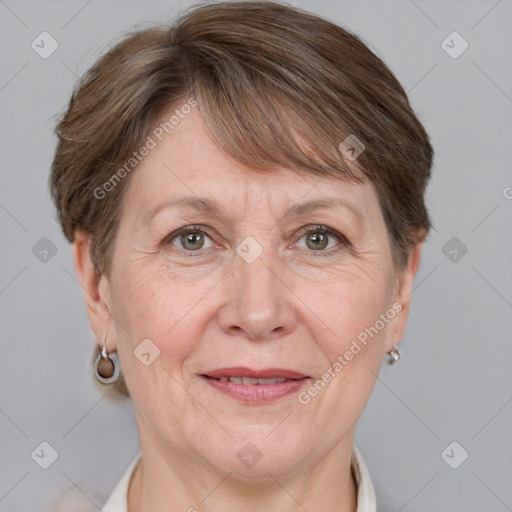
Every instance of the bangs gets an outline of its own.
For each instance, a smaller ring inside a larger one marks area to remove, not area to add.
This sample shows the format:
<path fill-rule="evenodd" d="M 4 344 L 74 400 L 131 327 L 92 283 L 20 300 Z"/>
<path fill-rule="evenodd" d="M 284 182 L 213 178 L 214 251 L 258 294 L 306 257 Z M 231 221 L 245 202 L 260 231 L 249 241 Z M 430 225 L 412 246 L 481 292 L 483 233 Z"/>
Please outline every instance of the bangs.
<path fill-rule="evenodd" d="M 366 182 L 362 162 L 348 161 L 338 147 L 350 134 L 362 139 L 363 135 L 351 126 L 357 124 L 357 118 L 347 110 L 346 117 L 340 119 L 340 95 L 328 88 L 325 80 L 311 76 L 301 76 L 304 70 L 282 68 L 282 58 L 278 66 L 269 59 L 262 65 L 263 56 L 257 55 L 258 63 L 252 62 L 250 54 L 239 55 L 233 47 L 224 53 L 218 44 L 213 51 L 204 45 L 199 50 L 187 44 L 186 55 L 187 59 L 186 72 L 189 82 L 189 92 L 197 101 L 204 120 L 213 137 L 227 154 L 247 167 L 262 171 L 268 171 L 277 166 L 315 175 L 321 178 L 328 176 L 347 181 L 356 182 Z"/>
<path fill-rule="evenodd" d="M 206 86 L 204 80 L 199 80 L 192 89 L 192 93 L 197 99 L 202 116 L 212 135 L 226 153 L 247 167 L 262 171 L 268 171 L 276 167 L 282 167 L 322 178 L 329 176 L 348 181 L 364 182 L 362 169 L 354 162 L 350 168 L 339 148 L 340 141 L 344 140 L 352 133 L 338 120 L 337 125 L 331 122 L 332 130 L 326 131 L 327 119 L 319 113 L 314 114 L 308 111 L 308 106 L 299 104 L 275 90 L 266 90 L 269 84 L 253 83 L 242 89 L 225 90 L 225 80 L 222 85 Z"/>

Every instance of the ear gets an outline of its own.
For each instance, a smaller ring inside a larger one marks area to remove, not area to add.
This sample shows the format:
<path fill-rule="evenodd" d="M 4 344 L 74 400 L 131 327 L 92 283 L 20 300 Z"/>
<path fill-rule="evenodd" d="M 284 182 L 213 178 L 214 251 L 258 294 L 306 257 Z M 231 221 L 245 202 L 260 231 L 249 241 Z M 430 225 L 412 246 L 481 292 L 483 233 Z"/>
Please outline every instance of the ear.
<path fill-rule="evenodd" d="M 399 274 L 397 280 L 397 284 L 392 304 L 397 305 L 396 308 L 400 308 L 398 313 L 393 321 L 393 326 L 391 336 L 389 336 L 387 343 L 386 352 L 388 352 L 393 348 L 393 344 L 398 344 L 403 337 L 405 330 L 410 308 L 411 294 L 412 294 L 414 279 L 419 267 L 420 263 L 421 250 L 423 246 L 424 238 L 423 233 L 417 242 L 409 252 L 407 265 Z"/>
<path fill-rule="evenodd" d="M 112 325 L 112 318 L 110 312 L 110 297 L 109 295 L 110 285 L 107 277 L 103 275 L 98 276 L 93 262 L 91 256 L 91 251 L 92 235 L 78 231 L 75 233 L 74 248 L 74 266 L 83 291 L 86 304 L 89 321 L 92 329 L 101 347 L 106 334 L 106 343 L 108 352 L 115 350 L 115 336 L 109 336 L 109 330 Z"/>

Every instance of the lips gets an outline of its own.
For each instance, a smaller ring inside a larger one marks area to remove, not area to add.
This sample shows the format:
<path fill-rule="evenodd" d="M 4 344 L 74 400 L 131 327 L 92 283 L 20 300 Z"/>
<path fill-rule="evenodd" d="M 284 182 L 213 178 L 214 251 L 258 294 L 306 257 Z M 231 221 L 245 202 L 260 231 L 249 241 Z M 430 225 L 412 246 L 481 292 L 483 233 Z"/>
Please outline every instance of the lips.
<path fill-rule="evenodd" d="M 299 391 L 306 384 L 310 377 L 294 370 L 278 368 L 271 368 L 259 370 L 254 370 L 244 367 L 232 367 L 209 371 L 200 377 L 214 389 L 230 397 L 247 403 L 262 404 L 274 401 L 278 399 Z"/>
<path fill-rule="evenodd" d="M 229 381 L 237 384 L 254 385 L 266 385 L 278 383 L 288 380 L 298 380 L 308 378 L 308 376 L 292 370 L 279 368 L 271 368 L 259 370 L 253 370 L 246 367 L 232 367 L 209 371 L 203 376 L 226 382 Z"/>

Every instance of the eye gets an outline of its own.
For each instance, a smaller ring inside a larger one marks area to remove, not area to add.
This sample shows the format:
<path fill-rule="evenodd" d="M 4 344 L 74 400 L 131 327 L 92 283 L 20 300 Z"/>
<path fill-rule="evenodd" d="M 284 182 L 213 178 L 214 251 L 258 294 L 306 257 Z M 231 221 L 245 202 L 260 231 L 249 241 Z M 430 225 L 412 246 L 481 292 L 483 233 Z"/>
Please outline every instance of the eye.
<path fill-rule="evenodd" d="M 195 252 L 202 249 L 208 249 L 213 245 L 205 246 L 205 243 L 208 239 L 211 243 L 211 240 L 204 228 L 197 226 L 191 226 L 182 229 L 176 233 L 174 233 L 167 237 L 164 242 L 189 252 Z"/>
<path fill-rule="evenodd" d="M 305 248 L 318 252 L 336 252 L 348 244 L 347 239 L 341 234 L 331 228 L 324 226 L 315 226 L 317 227 L 306 229 L 308 230 L 302 232 L 302 236 L 297 243 L 300 247 L 300 241 L 304 239 L 305 241 Z M 341 244 L 331 243 L 337 239 Z M 334 251 L 326 250 L 338 246 Z"/>
<path fill-rule="evenodd" d="M 342 249 L 349 244 L 345 236 L 339 233 L 335 230 L 326 226 L 319 225 L 299 232 L 301 237 L 297 243 L 299 247 L 308 249 L 313 252 L 332 254 Z M 170 245 L 189 253 L 198 252 L 203 249 L 208 249 L 213 247 L 212 241 L 206 228 L 202 226 L 188 226 L 173 233 L 164 239 L 162 243 Z M 304 239 L 305 241 L 305 247 L 299 243 Z M 336 239 L 341 243 L 334 243 Z"/>

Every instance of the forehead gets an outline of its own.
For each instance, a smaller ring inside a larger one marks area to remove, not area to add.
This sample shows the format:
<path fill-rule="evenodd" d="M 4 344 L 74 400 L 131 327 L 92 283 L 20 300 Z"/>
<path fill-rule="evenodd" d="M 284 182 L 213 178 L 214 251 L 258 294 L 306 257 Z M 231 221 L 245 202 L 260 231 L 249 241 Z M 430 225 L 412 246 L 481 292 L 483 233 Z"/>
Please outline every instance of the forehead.
<path fill-rule="evenodd" d="M 369 183 L 359 184 L 329 176 L 319 177 L 300 170 L 279 167 L 265 172 L 245 167 L 225 153 L 209 132 L 197 107 L 193 107 L 184 117 L 175 116 L 174 125 L 161 135 L 161 140 L 152 134 L 155 145 L 137 166 L 130 178 L 130 183 L 125 193 L 124 201 L 138 207 L 138 216 L 148 220 L 161 203 L 170 201 L 219 215 L 239 202 L 248 206 L 252 201 L 254 207 L 265 207 L 261 200 L 265 197 L 273 202 L 297 206 L 292 212 L 298 214 L 306 213 L 323 202 L 325 207 L 330 206 L 326 203 L 331 200 L 331 206 L 355 206 L 364 216 L 370 204 L 376 201 L 375 189 Z M 168 112 L 160 119 L 170 120 Z"/>

